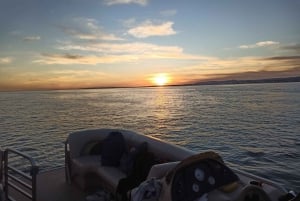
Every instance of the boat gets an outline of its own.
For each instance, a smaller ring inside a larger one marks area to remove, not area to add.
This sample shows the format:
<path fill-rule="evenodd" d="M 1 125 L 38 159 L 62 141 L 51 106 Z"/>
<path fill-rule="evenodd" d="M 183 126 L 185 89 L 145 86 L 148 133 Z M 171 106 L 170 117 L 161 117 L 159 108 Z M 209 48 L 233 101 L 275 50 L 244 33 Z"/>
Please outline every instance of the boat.
<path fill-rule="evenodd" d="M 65 164 L 60 168 L 45 171 L 41 171 L 33 158 L 15 149 L 8 148 L 1 151 L 0 201 L 8 200 L 23 201 L 31 200 L 36 201 L 80 201 L 113 200 L 129 200 L 138 201 L 147 200 L 170 201 L 247 201 L 257 200 L 262 201 L 277 201 L 300 200 L 300 194 L 288 191 L 281 185 L 273 181 L 236 169 L 229 167 L 219 154 L 212 151 L 200 153 L 167 142 L 159 139 L 123 129 L 94 129 L 73 132 L 69 134 L 65 142 Z M 28 161 L 29 169 L 21 170 L 9 163 L 11 155 L 16 155 Z"/>

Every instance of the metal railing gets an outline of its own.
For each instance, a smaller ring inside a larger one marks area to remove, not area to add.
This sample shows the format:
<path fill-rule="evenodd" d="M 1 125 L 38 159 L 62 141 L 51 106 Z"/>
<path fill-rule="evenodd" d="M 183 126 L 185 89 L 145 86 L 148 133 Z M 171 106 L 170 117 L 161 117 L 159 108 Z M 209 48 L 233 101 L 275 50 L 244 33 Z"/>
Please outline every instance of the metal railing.
<path fill-rule="evenodd" d="M 65 178 L 67 183 L 70 184 L 71 184 L 71 168 L 70 155 L 69 144 L 67 140 L 64 142 L 65 148 Z"/>
<path fill-rule="evenodd" d="M 39 171 L 39 169 L 34 160 L 29 156 L 16 150 L 7 148 L 4 152 L 4 186 L 5 200 L 10 201 L 15 201 L 15 199 L 11 196 L 10 195 L 9 189 L 10 187 L 30 200 L 35 201 L 37 200 L 37 190 L 36 185 L 37 175 Z M 9 165 L 9 153 L 22 157 L 30 162 L 31 167 L 30 168 L 30 174 L 26 174 L 26 173 L 20 170 L 15 167 Z M 25 181 L 27 180 L 28 182 Z"/>
<path fill-rule="evenodd" d="M 4 157 L 4 153 L 0 147 L 0 201 L 4 201 L 4 197 L 3 186 L 3 169 Z"/>
<path fill-rule="evenodd" d="M 0 184 L 2 184 L 3 174 L 3 167 L 4 157 L 4 153 L 0 148 Z"/>

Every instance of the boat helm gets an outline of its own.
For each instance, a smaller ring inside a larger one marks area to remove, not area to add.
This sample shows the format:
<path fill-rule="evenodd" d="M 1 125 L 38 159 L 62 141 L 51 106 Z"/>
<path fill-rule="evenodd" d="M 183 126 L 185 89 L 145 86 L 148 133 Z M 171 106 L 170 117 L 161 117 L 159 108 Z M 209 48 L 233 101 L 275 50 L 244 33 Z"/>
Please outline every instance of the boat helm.
<path fill-rule="evenodd" d="M 228 200 L 227 195 L 230 195 L 230 200 L 235 201 L 271 201 L 271 199 L 261 186 L 250 184 L 245 185 L 240 182 L 240 178 L 228 167 L 224 163 L 221 157 L 217 153 L 211 152 L 204 152 L 206 153 L 197 154 L 186 159 L 181 162 L 172 170 L 167 174 L 163 180 L 163 189 L 159 201 L 167 200 L 176 201 L 195 201 L 202 200 L 200 201 L 215 200 Z"/>

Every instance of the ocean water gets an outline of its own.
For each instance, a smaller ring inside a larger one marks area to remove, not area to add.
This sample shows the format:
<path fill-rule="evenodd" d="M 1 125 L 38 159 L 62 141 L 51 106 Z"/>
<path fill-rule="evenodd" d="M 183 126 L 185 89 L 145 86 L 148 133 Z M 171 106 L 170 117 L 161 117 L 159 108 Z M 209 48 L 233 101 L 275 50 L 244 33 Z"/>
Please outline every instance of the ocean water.
<path fill-rule="evenodd" d="M 42 171 L 64 165 L 64 141 L 69 133 L 77 130 L 97 128 L 120 128 L 132 130 L 177 144 L 199 152 L 210 150 L 218 152 L 229 166 L 247 171 L 282 183 L 286 188 L 300 191 L 300 83 L 278 83 L 270 84 L 229 85 L 139 88 L 104 89 L 19 92 L 0 92 L 0 148 L 13 147 L 32 156 L 40 166 Z"/>

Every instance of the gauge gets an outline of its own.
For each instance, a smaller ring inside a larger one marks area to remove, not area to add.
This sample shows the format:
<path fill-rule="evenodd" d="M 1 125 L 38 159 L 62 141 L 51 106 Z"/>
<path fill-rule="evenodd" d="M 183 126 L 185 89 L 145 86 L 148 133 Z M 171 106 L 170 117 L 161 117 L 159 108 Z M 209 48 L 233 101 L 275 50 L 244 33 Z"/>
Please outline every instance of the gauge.
<path fill-rule="evenodd" d="M 210 185 L 214 185 L 215 183 L 215 178 L 211 176 L 208 177 L 208 182 Z"/>
<path fill-rule="evenodd" d="M 198 191 L 199 193 L 199 188 L 198 184 L 194 183 L 192 186 L 193 191 L 197 193 Z"/>
<path fill-rule="evenodd" d="M 204 181 L 205 174 L 203 170 L 199 168 L 197 168 L 194 172 L 194 174 L 195 178 L 199 181 Z"/>

